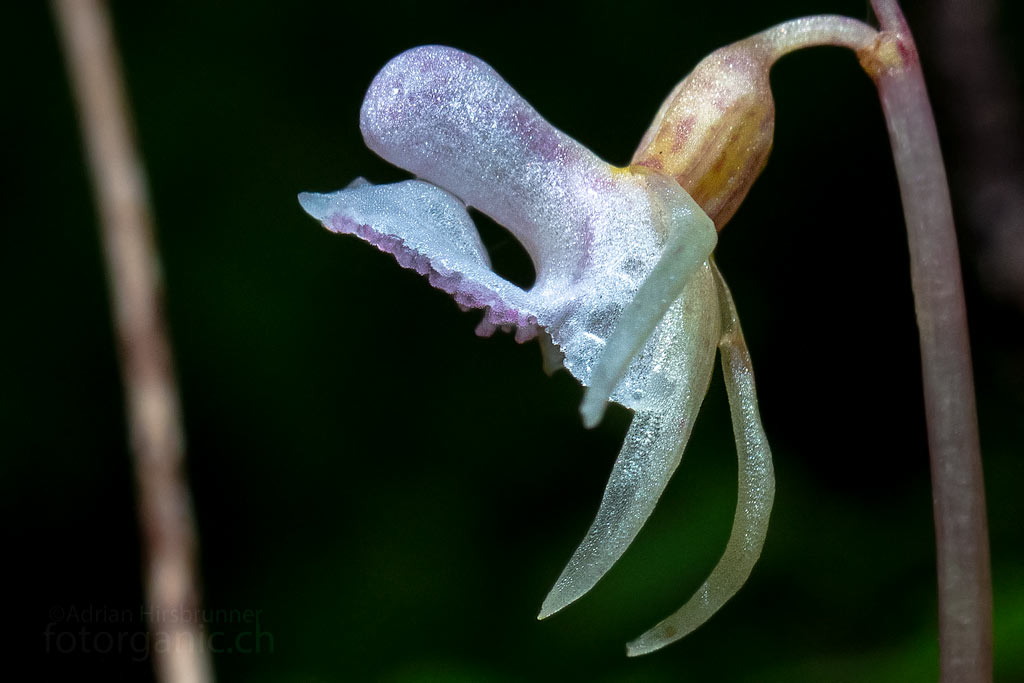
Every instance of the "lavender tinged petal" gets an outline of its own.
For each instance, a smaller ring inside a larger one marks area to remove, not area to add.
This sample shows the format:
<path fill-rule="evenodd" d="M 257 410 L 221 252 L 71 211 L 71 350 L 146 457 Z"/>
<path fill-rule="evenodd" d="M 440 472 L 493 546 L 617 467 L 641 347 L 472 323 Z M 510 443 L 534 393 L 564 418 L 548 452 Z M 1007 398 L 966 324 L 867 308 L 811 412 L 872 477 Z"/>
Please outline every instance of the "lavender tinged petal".
<path fill-rule="evenodd" d="M 689 281 L 682 296 L 674 301 L 655 335 L 655 346 L 663 351 L 655 364 L 670 366 L 679 375 L 673 391 L 655 401 L 647 401 L 637 411 L 606 488 L 595 520 L 544 602 L 539 617 L 544 618 L 558 611 L 590 590 L 626 550 L 646 521 L 679 463 L 710 380 L 719 328 L 719 315 L 714 283 L 709 267 L 703 266 Z"/>
<path fill-rule="evenodd" d="M 368 91 L 361 110 L 360 125 L 367 145 L 383 158 L 459 196 L 466 203 L 481 210 L 514 233 L 535 262 L 538 282 L 542 284 L 552 271 L 578 270 L 593 242 L 589 221 L 602 194 L 614 189 L 614 170 L 583 146 L 548 123 L 486 63 L 457 49 L 440 46 L 425 46 L 409 50 L 392 59 L 376 76 Z"/>
<path fill-rule="evenodd" d="M 698 591 L 676 612 L 627 646 L 627 655 L 636 656 L 652 652 L 685 636 L 703 624 L 743 586 L 760 555 L 766 535 L 774 496 L 775 484 L 770 450 L 760 419 L 749 352 L 743 337 L 731 295 L 716 267 L 715 274 L 722 314 L 722 336 L 719 344 L 725 381 L 728 394 L 739 462 L 739 480 L 737 502 L 732 532 L 722 557 Z"/>

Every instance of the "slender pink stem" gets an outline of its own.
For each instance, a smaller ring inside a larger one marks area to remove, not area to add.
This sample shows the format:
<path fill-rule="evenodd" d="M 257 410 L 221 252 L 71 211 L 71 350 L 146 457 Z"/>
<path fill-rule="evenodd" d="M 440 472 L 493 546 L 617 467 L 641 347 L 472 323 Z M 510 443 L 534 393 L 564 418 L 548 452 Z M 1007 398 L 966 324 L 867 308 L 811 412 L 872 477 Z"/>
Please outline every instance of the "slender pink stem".
<path fill-rule="evenodd" d="M 936 526 L 942 680 L 946 683 L 991 681 L 992 671 L 992 605 L 990 567 L 985 500 L 966 315 L 958 250 L 947 181 L 934 121 L 914 42 L 896 0 L 871 0 L 882 29 L 880 33 L 853 19 L 831 16 L 809 17 L 781 24 L 751 38 L 767 47 L 773 60 L 796 49 L 826 44 L 854 48 L 864 67 L 877 84 L 888 128 L 903 201 L 910 250 L 912 283 L 919 329 Z"/>
<path fill-rule="evenodd" d="M 156 677 L 163 683 L 201 683 L 212 680 L 212 667 L 198 620 L 181 616 L 197 614 L 199 588 L 195 576 L 196 534 L 188 489 L 184 474 L 183 430 L 169 338 L 161 312 L 161 285 L 151 215 L 146 196 L 144 171 L 131 134 L 129 109 L 106 5 L 100 0 L 53 0 L 53 6 L 76 98 L 100 216 L 127 408 L 127 415 L 138 485 L 138 505 L 146 564 L 145 586 Z"/>
<path fill-rule="evenodd" d="M 992 675 L 992 598 L 985 498 L 964 296 L 948 186 L 934 121 L 913 39 L 895 0 L 871 0 L 882 27 L 877 46 L 861 56 L 862 63 L 877 83 L 886 119 L 899 180 L 909 239 L 912 283 L 919 330 L 931 466 L 937 549 L 941 681 L 948 683 L 991 681 Z"/>

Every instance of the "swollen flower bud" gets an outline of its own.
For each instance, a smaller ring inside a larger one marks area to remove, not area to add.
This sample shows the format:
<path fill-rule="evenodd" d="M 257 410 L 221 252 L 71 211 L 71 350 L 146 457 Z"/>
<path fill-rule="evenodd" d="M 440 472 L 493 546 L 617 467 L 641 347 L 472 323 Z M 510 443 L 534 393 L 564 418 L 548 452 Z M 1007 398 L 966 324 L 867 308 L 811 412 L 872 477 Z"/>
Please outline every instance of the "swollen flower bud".
<path fill-rule="evenodd" d="M 770 48 L 756 36 L 717 50 L 704 59 L 668 96 L 641 142 L 632 160 L 633 164 L 652 168 L 674 178 L 712 219 L 719 230 L 727 223 L 764 167 L 772 145 L 774 126 L 774 102 L 770 91 L 769 70 L 775 56 Z"/>

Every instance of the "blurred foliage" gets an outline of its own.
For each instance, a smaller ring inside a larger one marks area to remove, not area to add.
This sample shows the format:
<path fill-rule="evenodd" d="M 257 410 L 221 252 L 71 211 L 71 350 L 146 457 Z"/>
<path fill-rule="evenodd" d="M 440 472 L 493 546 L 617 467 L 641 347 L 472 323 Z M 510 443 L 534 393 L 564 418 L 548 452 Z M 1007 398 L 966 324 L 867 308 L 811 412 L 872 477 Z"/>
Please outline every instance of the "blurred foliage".
<path fill-rule="evenodd" d="M 536 346 L 473 336 L 477 319 L 364 243 L 330 236 L 301 212 L 294 197 L 299 190 L 334 190 L 360 174 L 380 183 L 405 177 L 363 147 L 356 122 L 362 94 L 388 58 L 415 44 L 450 43 L 488 61 L 548 119 L 613 163 L 625 163 L 664 95 L 704 54 L 788 17 L 825 12 L 868 18 L 864 0 L 786 0 L 778 2 L 526 3 L 115 3 L 113 9 L 155 206 L 188 430 L 190 471 L 201 532 L 206 605 L 215 609 L 260 610 L 261 653 L 220 652 L 214 658 L 221 681 L 491 681 L 558 680 L 888 681 L 935 680 L 937 667 L 934 555 L 918 354 L 899 198 L 879 105 L 853 55 L 831 48 L 789 56 L 772 73 L 778 111 L 775 151 L 763 176 L 720 240 L 719 263 L 733 289 L 757 368 L 763 415 L 777 461 L 778 496 L 765 554 L 745 589 L 701 630 L 659 654 L 628 661 L 622 645 L 684 602 L 723 549 L 735 500 L 735 459 L 721 379 L 716 376 L 681 469 L 634 547 L 591 595 L 547 622 L 534 621 L 540 602 L 590 521 L 630 416 L 618 409 L 593 433 L 582 430 L 576 411 L 582 391 L 568 375 L 543 376 Z M 148 679 L 149 663 L 124 643 L 85 649 L 83 637 L 140 631 L 142 618 L 81 616 L 89 605 L 137 613 L 142 601 L 132 482 L 99 243 L 74 114 L 45 4 L 12 3 L 5 7 L 4 195 L 0 271 L 7 323 L 3 337 L 2 497 L 10 538 L 6 555 L 16 607 L 14 650 L 42 678 Z M 969 234 L 964 249 L 991 517 L 997 628 L 997 681 L 1024 681 L 1024 565 L 1020 497 L 1024 358 L 1021 314 L 978 288 Z M 495 229 L 489 241 L 497 259 L 517 271 L 517 246 Z M 958 122 L 939 120 L 944 140 L 957 135 Z M 79 640 L 45 637 L 50 622 Z M 212 624 L 232 638 L 250 625 Z M 917 2 L 907 7 L 912 27 L 926 8 Z"/>

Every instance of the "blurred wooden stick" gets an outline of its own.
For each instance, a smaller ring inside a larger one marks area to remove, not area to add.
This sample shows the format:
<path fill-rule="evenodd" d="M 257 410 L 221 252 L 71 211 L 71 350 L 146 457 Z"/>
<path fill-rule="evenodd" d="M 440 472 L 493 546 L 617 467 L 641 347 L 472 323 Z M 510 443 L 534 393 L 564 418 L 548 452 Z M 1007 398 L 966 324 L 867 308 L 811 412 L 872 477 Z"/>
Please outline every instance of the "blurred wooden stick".
<path fill-rule="evenodd" d="M 128 423 L 138 486 L 138 504 L 143 543 L 147 616 L 157 679 L 163 683 L 203 683 L 212 680 L 212 667 L 198 615 L 199 591 L 195 575 L 197 543 L 189 493 L 184 476 L 184 437 L 170 344 L 161 308 L 161 283 L 144 170 L 133 140 L 129 109 L 106 5 L 100 0 L 53 0 L 53 7 L 80 116 L 82 131 L 99 211 L 126 402 Z"/>

